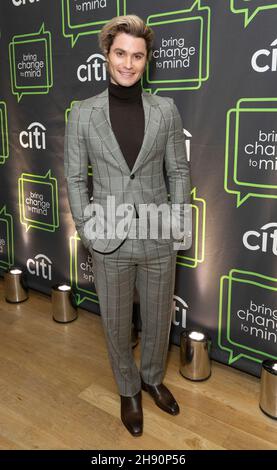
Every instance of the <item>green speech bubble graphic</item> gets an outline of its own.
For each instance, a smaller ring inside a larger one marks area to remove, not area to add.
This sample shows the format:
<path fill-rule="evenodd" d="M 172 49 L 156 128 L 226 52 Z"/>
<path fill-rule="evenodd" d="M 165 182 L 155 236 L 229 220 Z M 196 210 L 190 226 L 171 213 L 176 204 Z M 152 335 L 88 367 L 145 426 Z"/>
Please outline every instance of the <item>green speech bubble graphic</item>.
<path fill-rule="evenodd" d="M 277 8 L 277 4 L 271 0 L 230 0 L 231 11 L 236 14 L 244 14 L 244 27 L 246 28 L 249 24 L 259 12 Z"/>
<path fill-rule="evenodd" d="M 191 203 L 193 218 L 193 241 L 192 246 L 187 255 L 179 254 L 184 252 L 180 251 L 177 255 L 177 265 L 184 267 L 196 268 L 198 264 L 204 262 L 205 252 L 205 244 L 206 222 L 206 201 L 202 198 L 196 196 L 197 191 L 195 187 L 191 190 L 192 200 L 192 205 Z"/>
<path fill-rule="evenodd" d="M 0 101 L 0 154 L 0 164 L 4 164 L 6 160 L 9 156 L 9 145 L 8 132 L 8 128 L 7 111 L 6 104 L 4 101 Z"/>
<path fill-rule="evenodd" d="M 274 140 L 277 134 L 277 130 L 273 131 L 276 120 L 276 114 L 277 110 L 276 106 L 277 98 L 242 98 L 237 103 L 236 108 L 230 109 L 227 114 L 226 125 L 225 158 L 224 188 L 226 192 L 237 195 L 237 207 L 243 204 L 249 197 L 264 198 L 277 198 L 276 192 L 277 188 L 276 177 L 277 162 L 275 153 L 276 149 Z"/>
<path fill-rule="evenodd" d="M 7 213 L 5 205 L 0 210 L 0 268 L 7 269 L 14 265 L 14 244 L 13 223 L 13 219 L 11 215 Z"/>
<path fill-rule="evenodd" d="M 276 351 L 277 337 L 277 279 L 253 272 L 236 269 L 231 269 L 228 276 L 222 276 L 220 280 L 218 344 L 220 348 L 228 352 L 229 356 L 228 364 L 232 364 L 242 358 L 244 358 L 260 363 L 266 358 L 270 358 L 277 359 Z"/>
<path fill-rule="evenodd" d="M 51 176 L 51 169 L 44 176 L 26 173 L 22 173 L 18 181 L 20 216 L 20 222 L 25 226 L 27 231 L 32 227 L 36 229 L 54 232 L 59 226 L 58 194 L 57 179 Z"/>
<path fill-rule="evenodd" d="M 196 0 L 191 7 L 183 10 L 174 11 L 150 15 L 147 19 L 147 24 L 154 30 L 155 36 L 155 42 L 153 50 L 152 59 L 146 66 L 146 72 L 143 78 L 143 86 L 145 90 L 155 94 L 161 91 L 184 90 L 192 90 L 199 89 L 204 81 L 209 80 L 210 56 L 210 8 L 201 6 L 201 0 Z"/>
<path fill-rule="evenodd" d="M 100 0 L 96 2 L 91 2 L 80 0 L 61 0 L 62 12 L 62 31 L 65 38 L 70 38 L 72 48 L 74 47 L 77 41 L 81 36 L 97 34 L 101 31 L 102 26 L 115 16 L 119 16 L 121 10 L 120 5 L 122 0 Z"/>
<path fill-rule="evenodd" d="M 70 237 L 70 278 L 71 286 L 74 287 L 75 292 L 75 298 L 78 306 L 86 300 L 99 304 L 97 293 L 96 294 L 94 283 L 94 278 L 92 260 L 86 249 L 83 246 L 77 232 L 76 232 L 74 236 Z"/>
<path fill-rule="evenodd" d="M 72 109 L 73 105 L 77 102 L 78 102 L 78 100 L 74 100 L 70 103 L 70 107 L 65 110 L 65 123 L 67 123 L 69 114 Z M 93 176 L 93 170 L 92 165 L 88 165 L 88 176 Z"/>
<path fill-rule="evenodd" d="M 13 36 L 12 41 L 9 45 L 9 56 L 12 93 L 17 96 L 18 103 L 23 95 L 34 94 L 47 94 L 53 85 L 52 49 L 51 33 L 44 30 L 44 22 L 37 33 L 33 33 Z"/>

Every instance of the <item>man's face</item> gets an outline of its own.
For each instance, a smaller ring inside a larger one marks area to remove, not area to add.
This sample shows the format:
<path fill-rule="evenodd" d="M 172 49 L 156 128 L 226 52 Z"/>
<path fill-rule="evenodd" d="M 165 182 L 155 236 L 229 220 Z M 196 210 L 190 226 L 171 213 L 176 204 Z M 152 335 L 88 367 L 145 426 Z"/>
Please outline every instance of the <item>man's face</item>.
<path fill-rule="evenodd" d="M 147 60 L 147 52 L 145 39 L 132 36 L 132 35 L 123 32 L 117 34 L 114 39 L 113 43 L 107 56 L 108 69 L 112 83 L 128 87 L 134 84 L 140 79 L 144 72 Z"/>

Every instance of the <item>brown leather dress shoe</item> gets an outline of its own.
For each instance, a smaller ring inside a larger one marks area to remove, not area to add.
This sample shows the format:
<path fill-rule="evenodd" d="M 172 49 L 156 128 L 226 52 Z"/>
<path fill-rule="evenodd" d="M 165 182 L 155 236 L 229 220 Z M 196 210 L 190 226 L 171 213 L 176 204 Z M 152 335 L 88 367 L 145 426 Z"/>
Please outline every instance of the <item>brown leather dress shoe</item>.
<path fill-rule="evenodd" d="M 133 436 L 137 437 L 142 435 L 143 429 L 143 415 L 141 402 L 142 398 L 141 390 L 134 396 L 124 396 L 120 395 L 121 401 L 121 419 L 123 423 L 128 430 Z"/>
<path fill-rule="evenodd" d="M 157 406 L 166 412 L 172 415 L 177 415 L 180 411 L 178 404 L 171 393 L 166 386 L 162 383 L 158 385 L 152 385 L 146 384 L 141 378 L 142 388 L 143 390 L 148 392 L 154 400 Z"/>

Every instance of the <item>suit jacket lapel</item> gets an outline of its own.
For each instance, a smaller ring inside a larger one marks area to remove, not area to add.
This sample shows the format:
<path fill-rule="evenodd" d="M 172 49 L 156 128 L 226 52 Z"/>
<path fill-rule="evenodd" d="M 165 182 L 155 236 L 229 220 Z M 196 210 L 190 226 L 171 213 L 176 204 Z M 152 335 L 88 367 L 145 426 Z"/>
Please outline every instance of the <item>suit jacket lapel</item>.
<path fill-rule="evenodd" d="M 152 96 L 148 93 L 143 91 L 142 94 L 142 99 L 145 117 L 145 125 L 143 142 L 141 148 L 134 165 L 132 172 L 133 173 L 142 165 L 148 156 L 151 151 L 153 146 L 155 143 L 160 126 L 160 122 L 162 117 L 157 104 L 154 101 Z"/>
<path fill-rule="evenodd" d="M 161 115 L 156 104 L 151 95 L 143 91 L 142 94 L 142 99 L 145 117 L 145 125 L 143 142 L 133 168 L 131 172 L 118 143 L 112 128 L 109 114 L 109 110 L 108 87 L 100 95 L 99 93 L 96 103 L 92 106 L 96 109 L 91 113 L 91 118 L 93 122 L 94 129 L 99 135 L 104 144 L 110 152 L 121 168 L 124 173 L 129 175 L 137 170 L 143 163 L 149 154 L 156 139 L 160 125 Z"/>

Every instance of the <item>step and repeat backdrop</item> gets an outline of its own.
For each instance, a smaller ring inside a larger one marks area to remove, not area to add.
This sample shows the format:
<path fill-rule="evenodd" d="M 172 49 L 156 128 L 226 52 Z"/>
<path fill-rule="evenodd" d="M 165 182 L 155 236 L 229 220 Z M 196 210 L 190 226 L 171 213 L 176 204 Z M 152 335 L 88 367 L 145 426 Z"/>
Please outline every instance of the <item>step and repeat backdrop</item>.
<path fill-rule="evenodd" d="M 104 91 L 108 82 L 103 55 L 99 49 L 97 36 L 102 26 L 115 15 L 135 13 L 145 19 L 155 32 L 153 57 L 143 78 L 143 88 L 150 93 L 174 98 L 183 120 L 184 132 L 192 173 L 193 244 L 190 250 L 178 252 L 171 341 L 179 345 L 180 333 L 187 327 L 200 327 L 212 337 L 212 358 L 259 376 L 262 361 L 267 358 L 277 358 L 277 90 L 277 2 L 265 0 L 5 0 L 0 3 L 0 267 L 1 274 L 12 265 L 21 266 L 26 270 L 30 287 L 49 294 L 54 283 L 68 281 L 75 288 L 77 304 L 96 314 L 100 314 L 90 255 L 81 244 L 70 213 L 63 171 L 64 132 L 68 114 L 74 102 Z M 93 186 L 93 168 L 88 167 L 89 187 Z"/>

